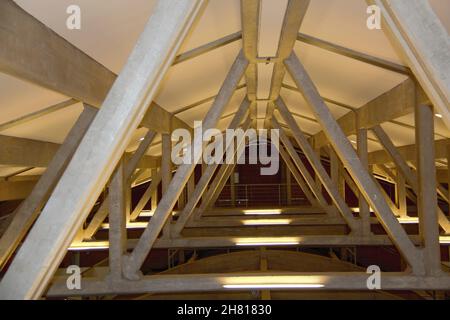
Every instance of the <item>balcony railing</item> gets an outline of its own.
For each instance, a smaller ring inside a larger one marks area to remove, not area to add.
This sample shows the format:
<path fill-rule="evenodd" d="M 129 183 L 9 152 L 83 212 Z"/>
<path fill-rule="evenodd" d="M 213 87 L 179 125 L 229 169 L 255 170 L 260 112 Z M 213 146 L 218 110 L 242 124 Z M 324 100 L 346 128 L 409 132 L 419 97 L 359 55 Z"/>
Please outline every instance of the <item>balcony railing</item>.
<path fill-rule="evenodd" d="M 300 205 L 308 205 L 309 203 L 300 187 L 295 184 L 291 184 L 291 191 L 289 195 L 288 184 L 238 184 L 234 186 L 235 191 L 234 192 L 235 196 L 233 201 L 231 186 L 229 184 L 224 187 L 215 204 L 216 207 L 254 207 Z"/>

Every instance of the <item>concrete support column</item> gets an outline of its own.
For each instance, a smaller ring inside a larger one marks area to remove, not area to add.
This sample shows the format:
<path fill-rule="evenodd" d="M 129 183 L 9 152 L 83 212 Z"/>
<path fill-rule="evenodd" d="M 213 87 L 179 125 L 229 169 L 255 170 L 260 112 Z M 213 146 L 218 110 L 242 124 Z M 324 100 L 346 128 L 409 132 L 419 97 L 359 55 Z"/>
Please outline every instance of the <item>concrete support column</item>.
<path fill-rule="evenodd" d="M 153 212 L 155 211 L 158 204 L 158 188 L 155 188 L 155 189 L 151 195 L 151 211 Z M 156 168 L 155 169 L 151 169 L 152 184 L 155 179 L 156 179 L 158 172 Z"/>
<path fill-rule="evenodd" d="M 109 244 L 110 242 L 109 251 L 109 259 L 110 275 L 112 280 L 119 280 L 122 276 L 122 262 L 123 254 L 126 253 L 127 234 L 126 223 L 126 217 L 129 216 L 127 206 L 127 201 L 126 201 L 128 190 L 127 186 L 128 186 L 127 180 L 124 174 L 124 167 L 123 160 L 121 160 L 110 185 L 109 202 Z"/>
<path fill-rule="evenodd" d="M 437 274 L 441 271 L 440 260 L 439 228 L 438 223 L 437 208 L 436 178 L 435 159 L 434 132 L 434 114 L 433 107 L 428 105 L 417 105 L 415 112 L 415 123 L 417 152 L 418 190 L 419 231 L 424 244 L 423 255 L 423 260 L 425 264 L 425 270 L 428 275 L 433 275 Z"/>
<path fill-rule="evenodd" d="M 170 134 L 163 133 L 162 136 L 162 157 L 161 161 L 162 193 L 163 197 L 166 192 L 172 179 L 172 172 L 171 149 L 172 145 L 171 138 Z M 163 236 L 170 236 L 170 228 L 172 220 L 172 214 L 170 214 L 165 225 L 163 229 Z"/>
<path fill-rule="evenodd" d="M 405 179 L 402 174 L 399 170 L 397 170 L 396 177 L 396 183 L 395 187 L 396 193 L 396 198 L 398 210 L 400 217 L 406 217 L 407 215 L 407 207 L 406 190 L 406 186 Z"/>
<path fill-rule="evenodd" d="M 236 196 L 235 175 L 235 171 L 234 169 L 231 173 L 230 178 L 230 192 L 231 202 L 231 206 L 234 207 L 236 206 Z"/>
<path fill-rule="evenodd" d="M 368 164 L 368 152 L 367 133 L 367 129 L 359 128 L 357 131 L 357 152 L 362 164 L 365 168 L 369 169 Z M 368 235 L 371 233 L 370 214 L 370 208 L 363 194 L 360 191 L 359 196 L 359 214 L 362 221 L 362 235 Z"/>
<path fill-rule="evenodd" d="M 287 205 L 291 205 L 292 203 L 292 180 L 291 173 L 288 167 L 286 165 L 285 169 L 285 173 L 286 189 L 286 193 Z"/>

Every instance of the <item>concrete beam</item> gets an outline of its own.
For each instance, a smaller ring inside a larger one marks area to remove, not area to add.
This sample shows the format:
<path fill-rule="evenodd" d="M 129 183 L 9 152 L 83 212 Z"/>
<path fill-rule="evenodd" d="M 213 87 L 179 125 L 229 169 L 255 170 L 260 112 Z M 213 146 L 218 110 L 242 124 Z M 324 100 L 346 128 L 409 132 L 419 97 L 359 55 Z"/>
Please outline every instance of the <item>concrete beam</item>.
<path fill-rule="evenodd" d="M 0 201 L 4 201 L 19 200 L 25 199 L 31 192 L 36 184 L 36 181 L 0 181 Z"/>
<path fill-rule="evenodd" d="M 0 267 L 2 267 L 7 260 L 12 254 L 35 221 L 48 198 L 56 185 L 71 159 L 74 153 L 96 115 L 97 109 L 85 105 L 85 108 L 74 126 L 68 135 L 63 144 L 58 150 L 55 156 L 42 176 L 30 193 L 15 212 L 13 220 L 5 233 L 0 240 Z"/>
<path fill-rule="evenodd" d="M 337 54 L 341 55 L 366 63 L 388 70 L 398 73 L 406 75 L 411 75 L 411 70 L 407 67 L 379 58 L 369 55 L 368 54 L 344 47 L 334 43 L 313 37 L 314 36 L 298 33 L 297 40 Z"/>
<path fill-rule="evenodd" d="M 382 164 L 389 163 L 393 162 L 392 158 L 386 150 L 380 150 L 371 152 L 368 156 L 369 164 L 373 165 L 378 164 Z M 400 146 L 396 147 L 397 151 L 402 157 L 406 161 L 415 161 L 416 159 L 417 145 L 415 144 L 410 145 Z M 449 139 L 442 139 L 434 142 L 435 154 L 435 159 L 445 159 L 447 156 L 447 147 L 450 143 Z"/>
<path fill-rule="evenodd" d="M 250 63 L 250 64 L 246 71 L 245 75 L 247 87 L 247 96 L 250 101 L 255 101 L 257 98 L 256 93 L 257 95 L 258 72 L 257 65 L 258 49 L 257 51 L 259 25 L 260 7 L 261 5 L 260 0 L 241 0 L 241 19 L 242 31 L 243 51 L 246 58 Z"/>
<path fill-rule="evenodd" d="M 141 122 L 156 92 L 163 77 L 172 63 L 178 49 L 205 1 L 168 0 L 157 2 L 154 13 L 150 18 L 128 61 L 104 102 L 101 108 L 80 144 L 67 168 L 39 217 L 0 283 L 0 299 L 36 299 L 40 297 L 64 255 L 67 248 L 75 236 L 123 154 L 135 130 Z M 40 41 L 37 47 L 45 48 Z M 47 55 L 41 62 L 49 61 Z"/>
<path fill-rule="evenodd" d="M 383 18 L 384 31 L 386 31 L 394 45 L 405 59 L 408 65 L 413 72 L 420 85 L 423 87 L 437 111 L 441 114 L 448 128 L 450 128 L 450 40 L 448 33 L 442 24 L 428 1 L 416 0 L 367 0 L 368 3 L 376 5 L 380 8 Z"/>
<path fill-rule="evenodd" d="M 249 285 L 248 289 L 234 288 L 235 291 L 251 290 L 251 284 L 281 283 L 290 284 L 296 283 L 303 284 L 313 283 L 322 285 L 322 287 L 313 290 L 367 290 L 368 274 L 355 272 L 349 273 L 292 273 L 259 272 L 255 273 L 217 274 L 189 275 L 161 275 L 144 277 L 141 281 L 125 281 L 113 284 L 96 279 L 87 279 L 83 281 L 82 289 L 75 292 L 68 290 L 65 281 L 61 281 L 54 284 L 46 295 L 50 297 L 61 297 L 79 295 L 86 296 L 124 294 L 178 292 L 204 292 L 231 291 L 225 285 Z M 419 277 L 408 274 L 394 273 L 383 273 L 381 276 L 382 280 L 381 289 L 386 290 L 447 290 L 450 285 L 450 276 L 432 277 Z"/>
<path fill-rule="evenodd" d="M 227 45 L 234 42 L 242 39 L 242 32 L 236 32 L 206 44 L 183 53 L 177 56 L 173 64 L 174 65 L 184 62 L 216 49 Z"/>
<path fill-rule="evenodd" d="M 152 247 L 169 215 L 170 215 L 177 200 L 189 178 L 194 170 L 196 164 L 200 159 L 196 158 L 190 163 L 181 164 L 178 169 L 169 186 L 166 193 L 163 196 L 152 218 L 152 223 L 150 223 L 142 235 L 137 246 L 130 255 L 125 258 L 125 276 L 129 279 L 139 277 L 138 272 L 141 266 Z M 242 50 L 236 58 L 223 84 L 217 97 L 204 119 L 202 129 L 205 131 L 214 127 L 219 119 L 224 109 L 229 102 L 248 66 L 248 62 L 245 58 Z M 203 141 L 194 141 L 192 146 L 193 150 L 197 150 L 203 143 Z M 197 158 L 202 155 L 196 155 Z"/>
<path fill-rule="evenodd" d="M 386 202 L 383 198 L 371 175 L 362 164 L 353 147 L 332 115 L 324 101 L 320 96 L 316 88 L 304 67 L 295 55 L 291 54 L 290 58 L 285 61 L 288 70 L 308 103 L 311 107 L 317 119 L 324 129 L 326 135 L 334 149 L 356 183 L 360 191 L 373 209 L 388 234 L 389 234 L 396 246 L 413 269 L 416 274 L 424 274 L 424 267 L 420 251 L 415 247 L 402 227 L 397 220 Z"/>
<path fill-rule="evenodd" d="M 385 93 L 379 96 L 353 112 L 349 112 L 337 120 L 345 135 L 348 136 L 356 134 L 357 129 L 356 124 L 356 119 L 359 119 L 359 124 L 360 128 L 370 129 L 372 127 L 397 118 L 413 113 L 416 100 L 416 91 L 417 89 L 419 103 L 423 103 L 429 100 L 426 97 L 410 78 L 399 85 Z M 313 136 L 311 140 L 315 148 L 323 147 L 329 143 L 323 130 Z"/>
<path fill-rule="evenodd" d="M 46 168 L 52 160 L 61 146 L 60 144 L 30 139 L 0 135 L 0 146 L 1 150 L 0 155 L 0 165 L 19 167 L 35 167 Z M 144 155 L 138 164 L 138 168 L 159 168 L 161 160 L 159 157 Z M 133 155 L 128 153 L 124 156 L 127 160 Z"/>
<path fill-rule="evenodd" d="M 114 73 L 60 36 L 24 10 L 12 0 L 0 1 L 0 41 L 2 45 L 0 49 L 0 71 L 60 93 L 86 103 L 95 107 L 101 106 L 117 77 Z M 166 130 L 166 121 L 159 120 L 171 118 L 171 114 L 159 107 L 154 106 L 149 109 L 149 114 L 144 118 L 143 125 L 153 130 L 159 129 Z M 180 122 L 174 119 L 174 124 L 186 127 L 186 124 Z"/>

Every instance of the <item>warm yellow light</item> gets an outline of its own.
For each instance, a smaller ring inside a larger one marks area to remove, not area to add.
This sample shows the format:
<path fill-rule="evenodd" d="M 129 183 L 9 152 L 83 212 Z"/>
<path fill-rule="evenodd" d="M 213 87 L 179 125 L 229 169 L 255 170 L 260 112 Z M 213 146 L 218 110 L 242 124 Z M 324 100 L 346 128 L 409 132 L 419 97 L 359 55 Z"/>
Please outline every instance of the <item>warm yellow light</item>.
<path fill-rule="evenodd" d="M 100 250 L 104 250 L 109 248 L 109 241 L 99 241 L 95 242 L 84 242 L 72 244 L 68 249 L 70 251 L 89 251 Z"/>
<path fill-rule="evenodd" d="M 438 239 L 440 239 L 440 244 L 450 244 L 450 236 L 442 236 Z"/>
<path fill-rule="evenodd" d="M 322 284 L 232 284 L 228 285 L 223 285 L 224 288 L 229 289 L 311 289 L 322 288 L 325 286 Z"/>
<path fill-rule="evenodd" d="M 251 226 L 266 225 L 289 225 L 292 221 L 292 219 L 250 219 L 248 220 L 244 220 L 242 221 L 243 225 Z"/>
<path fill-rule="evenodd" d="M 149 210 L 143 210 L 140 214 L 139 216 L 142 217 L 149 217 L 153 216 L 154 212 L 155 211 Z"/>
<path fill-rule="evenodd" d="M 247 276 L 240 276 L 225 278 L 221 281 L 222 287 L 228 289 L 262 289 L 260 290 L 269 289 L 316 289 L 325 287 L 327 281 L 326 277 L 320 276 L 314 276 L 306 275 L 302 276 L 280 275 L 251 275 Z"/>
<path fill-rule="evenodd" d="M 299 238 L 285 238 L 279 237 L 277 238 L 246 238 L 236 239 L 236 245 L 239 246 L 273 246 L 294 245 L 298 245 L 300 242 Z"/>
<path fill-rule="evenodd" d="M 351 208 L 351 211 L 354 213 L 358 213 L 360 212 L 360 208 L 358 207 L 353 207 L 355 208 Z M 374 213 L 374 210 L 371 208 L 369 208 L 370 213 Z"/>
<path fill-rule="evenodd" d="M 147 227 L 148 223 L 149 222 L 129 222 L 131 223 L 127 223 L 126 226 L 127 229 L 143 229 Z M 109 229 L 110 227 L 109 223 L 105 223 L 100 227 L 103 229 Z"/>
<path fill-rule="evenodd" d="M 154 214 L 154 210 L 144 210 L 138 215 L 141 217 L 152 217 Z M 172 216 L 175 216 L 177 213 L 177 211 L 173 211 L 172 214 Z"/>
<path fill-rule="evenodd" d="M 244 214 L 247 215 L 278 215 L 282 213 L 283 212 L 279 209 L 262 209 L 258 210 L 244 210 Z"/>
<path fill-rule="evenodd" d="M 240 243 L 236 243 L 237 246 L 276 246 L 297 245 L 300 243 L 298 242 L 257 242 L 253 243 L 241 242 Z"/>
<path fill-rule="evenodd" d="M 417 217 L 399 217 L 398 220 L 401 224 L 415 224 L 419 223 L 419 218 Z"/>

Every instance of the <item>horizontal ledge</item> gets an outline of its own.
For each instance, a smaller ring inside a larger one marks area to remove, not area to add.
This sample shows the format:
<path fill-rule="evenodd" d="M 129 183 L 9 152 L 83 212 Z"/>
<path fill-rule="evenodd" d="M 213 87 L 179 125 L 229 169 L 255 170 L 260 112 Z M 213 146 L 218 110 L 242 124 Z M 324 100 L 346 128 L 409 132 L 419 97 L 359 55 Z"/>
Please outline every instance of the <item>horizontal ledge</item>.
<path fill-rule="evenodd" d="M 392 242 L 387 235 L 377 235 L 368 237 L 354 236 L 312 235 L 307 236 L 289 237 L 184 237 L 168 239 L 164 238 L 158 239 L 155 243 L 154 248 L 162 249 L 173 248 L 234 248 L 240 245 L 259 247 L 261 244 L 282 247 L 305 247 L 328 246 L 393 246 Z M 73 251 L 94 250 L 106 250 L 110 247 L 108 241 L 90 241 L 70 245 L 69 250 Z M 440 236 L 441 245 L 450 245 L 450 236 Z M 139 239 L 129 239 L 127 243 L 128 249 L 133 249 Z M 415 235 L 409 237 L 416 245 L 420 244 L 419 236 Z"/>
<path fill-rule="evenodd" d="M 68 290 L 65 281 L 56 281 L 47 292 L 46 297 L 56 297 L 90 295 L 109 295 L 126 294 L 184 292 L 209 292 L 239 290 L 252 290 L 243 288 L 229 289 L 233 287 L 246 286 L 265 284 L 278 285 L 282 284 L 287 286 L 295 284 L 318 284 L 317 288 L 291 288 L 297 290 L 368 290 L 367 283 L 370 274 L 360 272 L 328 273 L 301 273 L 268 272 L 262 273 L 216 274 L 157 275 L 153 276 L 145 276 L 137 281 L 119 280 L 111 282 L 97 279 L 82 279 L 81 290 Z M 421 277 L 403 273 L 381 273 L 381 290 L 447 290 L 450 286 L 450 275 L 446 274 L 438 277 Z"/>

